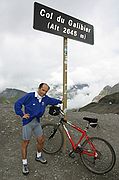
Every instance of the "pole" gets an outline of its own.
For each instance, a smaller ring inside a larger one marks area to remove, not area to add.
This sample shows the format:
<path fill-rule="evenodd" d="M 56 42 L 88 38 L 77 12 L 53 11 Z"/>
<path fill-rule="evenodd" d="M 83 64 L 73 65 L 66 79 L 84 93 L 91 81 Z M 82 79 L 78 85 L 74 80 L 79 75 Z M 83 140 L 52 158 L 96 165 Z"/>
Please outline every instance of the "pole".
<path fill-rule="evenodd" d="M 64 37 L 63 44 L 63 110 L 65 114 L 66 117 L 67 109 L 67 38 Z"/>
<path fill-rule="evenodd" d="M 66 115 L 67 117 L 67 38 L 64 37 L 63 42 L 63 108 L 65 121 L 67 119 Z M 64 140 L 63 151 L 65 154 L 66 150 L 66 135 L 64 131 Z"/>

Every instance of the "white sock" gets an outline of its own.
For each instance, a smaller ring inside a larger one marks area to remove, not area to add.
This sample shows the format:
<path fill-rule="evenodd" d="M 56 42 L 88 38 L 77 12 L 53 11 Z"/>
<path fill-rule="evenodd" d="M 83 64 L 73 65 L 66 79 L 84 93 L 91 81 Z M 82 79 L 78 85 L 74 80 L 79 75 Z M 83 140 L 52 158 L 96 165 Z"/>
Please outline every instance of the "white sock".
<path fill-rule="evenodd" d="M 27 164 L 27 159 L 22 159 L 22 162 L 24 165 Z"/>
<path fill-rule="evenodd" d="M 41 157 L 41 152 L 37 152 L 37 157 Z"/>

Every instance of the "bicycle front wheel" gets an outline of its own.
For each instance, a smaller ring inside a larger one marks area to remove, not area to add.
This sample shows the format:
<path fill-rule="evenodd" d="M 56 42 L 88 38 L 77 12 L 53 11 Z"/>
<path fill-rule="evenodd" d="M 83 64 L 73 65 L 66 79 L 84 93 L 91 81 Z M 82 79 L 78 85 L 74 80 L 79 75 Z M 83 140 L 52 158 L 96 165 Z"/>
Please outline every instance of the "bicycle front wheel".
<path fill-rule="evenodd" d="M 56 125 L 58 124 L 48 123 L 43 125 L 42 124 L 43 133 L 45 137 L 45 141 L 43 149 L 44 152 L 50 154 L 54 154 L 60 151 L 62 147 L 64 142 L 64 138 L 62 130 L 60 129 L 61 128 Z"/>
<path fill-rule="evenodd" d="M 83 149 L 90 153 L 93 152 L 93 151 L 90 144 L 89 145 L 89 140 L 94 145 L 96 149 L 97 157 L 86 155 L 88 154 L 83 154 L 83 152 L 80 154 L 81 158 L 81 159 L 83 163 L 88 169 L 94 173 L 99 174 L 103 174 L 108 172 L 112 169 L 115 164 L 116 158 L 115 152 L 112 146 L 105 140 L 101 138 L 97 137 L 93 137 L 91 138 L 87 141 L 86 139 L 82 145 Z"/>

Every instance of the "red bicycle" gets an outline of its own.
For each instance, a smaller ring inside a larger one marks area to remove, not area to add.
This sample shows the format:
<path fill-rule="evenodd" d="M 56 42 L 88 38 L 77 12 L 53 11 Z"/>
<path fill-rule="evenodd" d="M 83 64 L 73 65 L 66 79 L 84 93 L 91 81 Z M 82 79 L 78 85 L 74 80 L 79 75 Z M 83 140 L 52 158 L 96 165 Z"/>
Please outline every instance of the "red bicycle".
<path fill-rule="evenodd" d="M 63 146 L 64 142 L 64 135 L 62 130 L 64 130 L 72 146 L 72 150 L 69 155 L 71 156 L 73 152 L 74 153 L 78 153 L 80 156 L 83 163 L 86 167 L 89 170 L 94 173 L 99 174 L 103 174 L 108 172 L 111 171 L 114 166 L 116 161 L 116 157 L 115 152 L 113 148 L 108 141 L 102 138 L 98 137 L 90 137 L 86 134 L 90 126 L 94 128 L 99 124 L 97 123 L 98 119 L 96 118 L 92 118 L 86 117 L 82 118 L 87 121 L 87 126 L 83 129 L 68 121 L 64 121 L 64 113 L 61 109 L 60 107 L 52 106 L 51 105 L 49 112 L 50 114 L 54 116 L 59 115 L 60 118 L 58 123 L 53 123 L 49 122 L 42 125 L 43 131 L 45 138 L 45 142 L 43 150 L 46 153 L 50 154 L 54 154 L 60 151 Z M 77 142 L 74 142 L 72 137 L 71 136 L 71 131 L 67 128 L 67 124 L 68 125 L 75 129 L 80 134 Z"/>

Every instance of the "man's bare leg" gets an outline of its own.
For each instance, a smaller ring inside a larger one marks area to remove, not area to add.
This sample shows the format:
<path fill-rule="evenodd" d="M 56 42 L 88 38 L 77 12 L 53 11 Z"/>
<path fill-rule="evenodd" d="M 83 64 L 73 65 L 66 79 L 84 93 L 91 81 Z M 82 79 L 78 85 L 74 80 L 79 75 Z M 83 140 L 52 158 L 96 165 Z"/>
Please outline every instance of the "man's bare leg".
<path fill-rule="evenodd" d="M 48 163 L 47 162 L 46 159 L 44 159 L 42 155 L 42 151 L 44 143 L 45 138 L 44 137 L 43 135 L 37 138 L 37 148 L 36 161 L 38 161 L 44 164 Z"/>
<path fill-rule="evenodd" d="M 27 159 L 27 148 L 30 141 L 28 140 L 23 140 L 22 143 L 21 147 L 22 155 L 22 160 L 25 159 Z"/>
<path fill-rule="evenodd" d="M 29 175 L 29 171 L 27 163 L 27 149 L 29 142 L 29 140 L 23 140 L 22 142 L 21 149 L 22 153 L 22 157 L 23 169 L 22 170 L 23 174 L 27 175 L 28 173 Z"/>

